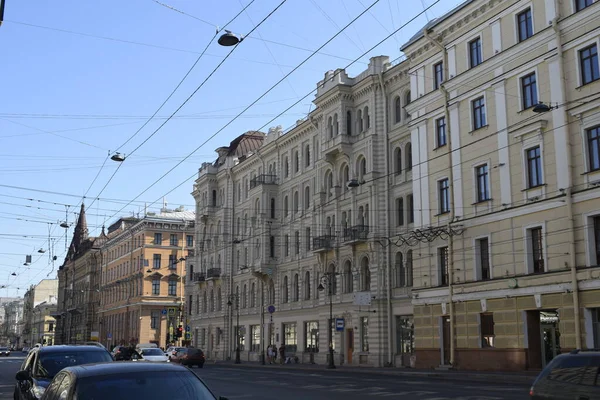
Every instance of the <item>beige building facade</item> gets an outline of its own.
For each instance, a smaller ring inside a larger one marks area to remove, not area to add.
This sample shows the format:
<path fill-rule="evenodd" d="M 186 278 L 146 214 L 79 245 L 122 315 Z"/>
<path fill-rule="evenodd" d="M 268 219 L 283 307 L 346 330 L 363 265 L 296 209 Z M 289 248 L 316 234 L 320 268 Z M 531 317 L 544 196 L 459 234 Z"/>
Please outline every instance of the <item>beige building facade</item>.
<path fill-rule="evenodd" d="M 411 290 L 412 282 L 412 252 L 389 239 L 394 234 L 406 231 L 413 226 L 410 120 L 404 109 L 410 99 L 410 82 L 407 62 L 391 63 L 388 57 L 372 57 L 366 70 L 353 78 L 343 70 L 328 71 L 318 85 L 314 111 L 285 133 L 279 127 L 270 129 L 267 134 L 251 131 L 240 136 L 228 145 L 217 149 L 218 157 L 215 162 L 202 164 L 193 189 L 197 210 L 197 256 L 193 265 L 188 265 L 186 293 L 193 340 L 212 359 L 233 359 L 238 343 L 242 360 L 259 360 L 265 345 L 285 345 L 286 355 L 298 357 L 299 362 L 327 363 L 329 342 L 330 301 L 332 310 L 331 330 L 335 364 L 370 365 L 409 365 L 413 349 Z"/>
<path fill-rule="evenodd" d="M 59 279 L 43 279 L 36 285 L 32 285 L 27 291 L 24 296 L 23 305 L 23 317 L 22 344 L 25 347 L 30 347 L 39 342 L 40 336 L 37 327 L 38 319 L 37 315 L 39 310 L 38 305 L 43 303 L 48 304 L 57 304 Z"/>
<path fill-rule="evenodd" d="M 413 245 L 414 286 L 413 291 L 416 354 L 416 366 L 426 368 L 442 366 L 466 369 L 526 370 L 541 368 L 559 353 L 578 348 L 600 348 L 600 274 L 597 268 L 600 260 L 600 77 L 598 56 L 600 3 L 588 1 L 467 1 L 446 15 L 435 20 L 401 48 L 409 58 L 412 101 L 408 107 L 413 148 L 413 184 L 416 231 L 403 237 Z"/>

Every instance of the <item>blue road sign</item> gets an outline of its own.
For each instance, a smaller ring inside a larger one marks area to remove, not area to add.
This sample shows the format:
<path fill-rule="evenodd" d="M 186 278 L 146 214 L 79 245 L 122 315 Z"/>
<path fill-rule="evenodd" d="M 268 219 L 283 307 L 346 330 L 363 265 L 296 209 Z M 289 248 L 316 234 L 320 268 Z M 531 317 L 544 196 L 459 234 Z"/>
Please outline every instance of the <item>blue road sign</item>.
<path fill-rule="evenodd" d="M 107 333 L 107 337 L 108 339 L 112 339 L 112 333 Z"/>
<path fill-rule="evenodd" d="M 163 315 L 167 315 L 167 309 L 163 309 L 162 311 L 161 309 L 161 314 Z"/>
<path fill-rule="evenodd" d="M 191 327 L 188 325 L 185 326 L 185 331 L 188 332 L 190 332 L 191 331 Z"/>
<path fill-rule="evenodd" d="M 271 305 L 270 305 L 267 310 L 268 310 L 269 313 L 272 314 L 275 312 L 275 306 Z"/>
<path fill-rule="evenodd" d="M 342 318 L 336 318 L 336 331 L 343 331 L 345 327 L 345 320 Z"/>

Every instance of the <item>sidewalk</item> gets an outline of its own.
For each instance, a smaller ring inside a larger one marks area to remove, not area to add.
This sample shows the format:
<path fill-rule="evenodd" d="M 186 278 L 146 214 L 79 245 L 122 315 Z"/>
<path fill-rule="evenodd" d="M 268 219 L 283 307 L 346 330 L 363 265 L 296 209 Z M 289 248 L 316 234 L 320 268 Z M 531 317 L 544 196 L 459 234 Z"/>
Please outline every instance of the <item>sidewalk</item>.
<path fill-rule="evenodd" d="M 336 369 L 327 369 L 325 365 L 319 364 L 286 364 L 262 365 L 258 362 L 250 361 L 244 361 L 240 364 L 236 364 L 232 361 L 227 361 L 217 360 L 216 362 L 207 360 L 207 365 L 216 365 L 224 367 L 237 368 L 275 369 L 280 370 L 293 370 L 316 371 L 332 373 L 340 372 L 347 373 L 356 373 L 404 377 L 411 378 L 432 378 L 470 382 L 481 381 L 493 384 L 502 383 L 531 384 L 540 372 L 538 371 L 508 372 L 497 372 L 453 370 L 444 371 L 403 368 L 361 367 L 360 366 L 336 365 Z"/>

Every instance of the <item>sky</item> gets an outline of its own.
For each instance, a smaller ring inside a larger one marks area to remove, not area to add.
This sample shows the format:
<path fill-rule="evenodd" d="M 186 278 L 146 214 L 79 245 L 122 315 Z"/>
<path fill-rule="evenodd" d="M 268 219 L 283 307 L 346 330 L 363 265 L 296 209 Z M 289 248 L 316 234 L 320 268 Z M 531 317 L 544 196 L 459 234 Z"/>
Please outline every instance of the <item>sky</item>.
<path fill-rule="evenodd" d="M 183 206 L 193 210 L 192 184 L 202 163 L 215 161 L 215 150 L 248 130 L 263 130 L 279 125 L 288 128 L 314 108 L 312 92 L 326 71 L 344 67 L 351 77 L 363 72 L 371 56 L 388 55 L 392 61 L 402 57 L 399 47 L 431 19 L 439 17 L 462 1 L 458 0 L 123 0 L 90 1 L 6 0 L 4 21 L 0 27 L 1 74 L 0 113 L 0 296 L 19 296 L 42 279 L 55 278 L 58 267 L 63 263 L 82 201 L 85 205 L 90 236 L 99 235 L 102 225 L 109 225 L 121 216 L 159 210 L 165 200 L 169 208 Z M 225 28 L 245 38 L 237 47 L 221 47 L 216 41 Z M 108 158 L 118 152 L 126 157 L 120 164 Z M 32 264 L 24 265 L 27 254 L 32 256 Z M 65 221 L 71 226 L 67 230 L 59 225 Z M 324 48 L 313 53 L 336 35 Z"/>

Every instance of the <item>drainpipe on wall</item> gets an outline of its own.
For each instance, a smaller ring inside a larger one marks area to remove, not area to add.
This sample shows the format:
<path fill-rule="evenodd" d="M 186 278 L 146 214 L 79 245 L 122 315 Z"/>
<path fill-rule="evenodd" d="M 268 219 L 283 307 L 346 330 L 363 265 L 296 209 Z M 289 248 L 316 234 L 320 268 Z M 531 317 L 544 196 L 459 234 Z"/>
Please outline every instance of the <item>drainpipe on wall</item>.
<path fill-rule="evenodd" d="M 454 186 L 453 167 L 453 154 L 451 130 L 450 117 L 448 104 L 451 97 L 442 82 L 440 89 L 444 97 L 444 112 L 446 136 L 448 149 L 448 170 L 450 213 L 449 212 L 447 227 L 450 232 L 451 225 L 455 218 Z M 449 304 L 448 314 L 450 325 L 450 341 L 449 362 L 452 367 L 455 363 L 455 316 L 453 298 L 453 292 L 454 268 L 453 263 L 454 259 L 453 254 L 454 247 L 453 240 L 453 236 L 449 234 L 448 241 L 448 306 Z M 449 76 L 448 71 L 448 59 L 447 50 L 445 46 L 430 36 L 429 32 L 426 28 L 423 32 L 425 38 L 427 38 L 430 42 L 441 50 L 443 57 L 443 82 L 447 80 Z"/>
<path fill-rule="evenodd" d="M 388 245 L 386 248 L 386 280 L 387 314 L 388 318 L 387 323 L 387 345 L 389 357 L 388 362 L 388 366 L 394 366 L 394 356 L 392 336 L 393 336 L 393 325 L 392 321 L 393 315 L 392 303 L 391 270 L 391 244 L 388 240 Z M 385 175 L 388 182 L 386 185 L 385 208 L 389 212 L 390 208 L 389 204 L 390 186 L 389 182 L 390 170 L 390 157 L 388 131 L 388 120 L 387 109 L 388 105 L 382 71 L 378 74 L 379 82 L 381 89 L 383 104 L 383 135 L 385 142 Z M 386 224 L 385 231 L 389 239 L 390 233 L 390 219 L 386 217 Z"/>
<path fill-rule="evenodd" d="M 568 210 L 569 228 L 570 235 L 569 242 L 569 260 L 571 275 L 572 286 L 573 306 L 575 326 L 576 349 L 582 349 L 579 292 L 577 274 L 575 236 L 574 232 L 575 228 L 573 211 L 572 190 L 572 150 L 568 132 L 567 133 L 567 165 L 569 173 L 569 186 L 566 190 L 566 205 Z M 555 0 L 555 5 L 556 15 L 552 22 L 552 27 L 555 33 L 556 42 L 560 83 L 563 96 L 563 103 L 567 104 L 568 101 L 563 68 L 563 53 L 561 33 L 558 24 L 560 20 L 560 0 Z M 565 122 L 569 117 L 565 106 L 563 107 Z"/>

